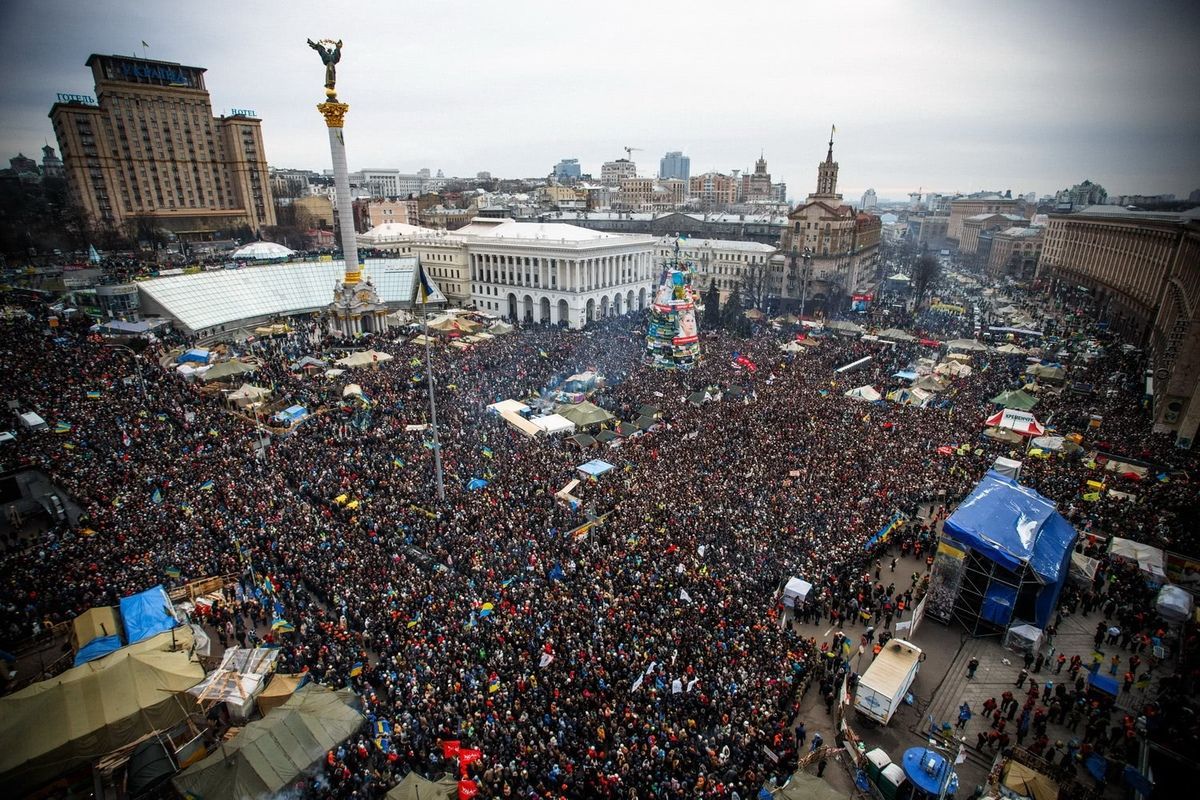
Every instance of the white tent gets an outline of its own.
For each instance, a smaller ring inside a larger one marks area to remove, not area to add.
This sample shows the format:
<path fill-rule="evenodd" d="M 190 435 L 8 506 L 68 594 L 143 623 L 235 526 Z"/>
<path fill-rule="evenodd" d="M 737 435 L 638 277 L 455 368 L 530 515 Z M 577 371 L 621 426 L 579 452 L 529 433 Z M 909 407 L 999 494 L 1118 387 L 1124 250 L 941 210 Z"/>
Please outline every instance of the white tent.
<path fill-rule="evenodd" d="M 1110 556 L 1119 556 L 1131 561 L 1136 561 L 1142 571 L 1160 580 L 1165 580 L 1164 560 L 1165 556 L 1163 550 L 1149 545 L 1118 537 L 1113 537 L 1109 552 Z"/>
<path fill-rule="evenodd" d="M 278 243 L 262 241 L 255 241 L 240 247 L 231 254 L 232 258 L 237 259 L 272 260 L 289 258 L 293 255 L 294 251 Z"/>
<path fill-rule="evenodd" d="M 557 414 L 552 414 L 533 418 L 529 421 L 548 434 L 554 434 L 568 432 L 574 432 L 575 428 L 575 424 L 561 415 Z"/>
<path fill-rule="evenodd" d="M 1155 608 L 1159 615 L 1170 622 L 1181 622 L 1191 616 L 1193 604 L 1193 600 L 1190 593 L 1178 586 L 1171 584 L 1167 584 L 1162 587 L 1156 599 Z"/>
<path fill-rule="evenodd" d="M 337 360 L 336 364 L 347 367 L 357 367 L 366 366 L 391 360 L 393 356 L 387 353 L 371 349 L 363 351 L 356 352 Z"/>
<path fill-rule="evenodd" d="M 989 350 L 988 346 L 974 339 L 957 339 L 946 343 L 949 350 L 971 351 L 980 352 Z"/>
<path fill-rule="evenodd" d="M 1001 474 L 1014 479 L 1018 479 L 1021 470 L 1022 462 L 1004 457 L 998 457 L 993 464 L 992 469 Z"/>
<path fill-rule="evenodd" d="M 798 341 L 791 341 L 780 346 L 780 349 L 789 353 L 799 353 L 806 352 L 806 347 Z"/>
<path fill-rule="evenodd" d="M 869 385 L 864 385 L 847 391 L 843 394 L 847 397 L 867 402 L 873 402 L 881 399 L 881 394 Z"/>
<path fill-rule="evenodd" d="M 1004 647 L 1021 652 L 1028 650 L 1036 652 L 1043 636 L 1043 631 L 1035 626 L 1027 624 L 1012 626 L 1006 633 Z"/>
<path fill-rule="evenodd" d="M 1033 439 L 1030 446 L 1049 452 L 1058 452 L 1064 450 L 1065 438 L 1060 436 L 1041 436 Z"/>
<path fill-rule="evenodd" d="M 352 383 L 343 388 L 342 397 L 345 398 L 353 396 L 362 397 L 363 391 L 360 385 Z"/>
<path fill-rule="evenodd" d="M 797 577 L 790 577 L 784 588 L 783 595 L 783 601 L 785 606 L 792 607 L 803 604 L 812 588 L 812 584 Z"/>
<path fill-rule="evenodd" d="M 506 399 L 487 406 L 488 410 L 498 414 L 502 414 L 506 412 L 513 413 L 523 413 L 530 410 L 529 406 L 514 399 Z"/>

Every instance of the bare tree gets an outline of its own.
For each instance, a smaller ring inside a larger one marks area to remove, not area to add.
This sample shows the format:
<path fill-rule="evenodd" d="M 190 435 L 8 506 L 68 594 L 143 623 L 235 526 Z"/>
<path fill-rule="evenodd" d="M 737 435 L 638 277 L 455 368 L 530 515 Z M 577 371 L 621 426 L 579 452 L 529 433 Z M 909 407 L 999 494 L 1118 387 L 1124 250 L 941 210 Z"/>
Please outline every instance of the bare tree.
<path fill-rule="evenodd" d="M 912 279 L 915 307 L 919 308 L 923 302 L 926 294 L 939 280 L 941 273 L 941 262 L 933 254 L 926 252 L 921 255 L 916 262 L 913 272 Z"/>
<path fill-rule="evenodd" d="M 770 293 L 770 264 L 765 261 L 761 263 L 746 264 L 741 273 L 740 285 L 742 302 L 746 308 L 765 310 L 767 300 Z"/>

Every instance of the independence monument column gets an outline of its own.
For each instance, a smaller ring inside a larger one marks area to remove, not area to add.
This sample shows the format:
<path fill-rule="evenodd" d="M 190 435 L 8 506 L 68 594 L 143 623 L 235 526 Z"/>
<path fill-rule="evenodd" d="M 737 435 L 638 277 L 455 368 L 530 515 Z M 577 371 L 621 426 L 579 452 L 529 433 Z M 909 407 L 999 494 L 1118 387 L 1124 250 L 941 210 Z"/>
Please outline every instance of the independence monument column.
<path fill-rule="evenodd" d="M 327 125 L 332 158 L 336 191 L 338 228 L 345 261 L 344 284 L 351 285 L 358 283 L 360 276 L 359 262 L 349 183 L 343 131 L 343 121 L 350 105 L 338 101 L 335 88 L 336 78 L 336 64 L 340 61 L 342 41 L 322 40 L 316 43 L 310 39 L 307 44 L 319 53 L 326 68 L 325 90 L 326 102 L 316 105 Z"/>

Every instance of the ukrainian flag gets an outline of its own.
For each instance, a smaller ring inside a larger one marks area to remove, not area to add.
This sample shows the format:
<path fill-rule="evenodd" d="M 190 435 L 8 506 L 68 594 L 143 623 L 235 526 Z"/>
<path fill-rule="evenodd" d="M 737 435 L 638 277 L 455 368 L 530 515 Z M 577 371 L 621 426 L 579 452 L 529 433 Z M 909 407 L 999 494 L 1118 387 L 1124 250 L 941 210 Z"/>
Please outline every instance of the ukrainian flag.
<path fill-rule="evenodd" d="M 417 300 L 423 304 L 427 302 L 434 293 L 434 290 L 424 270 L 423 265 L 418 260 L 417 271 Z"/>
<path fill-rule="evenodd" d="M 173 567 L 168 567 L 163 571 L 167 577 L 174 578 L 179 578 L 181 575 L 181 570 L 177 567 L 171 566 Z"/>
<path fill-rule="evenodd" d="M 398 457 L 393 457 L 392 462 L 394 467 L 401 468 L 405 466 L 404 462 Z"/>
<path fill-rule="evenodd" d="M 362 662 L 356 662 L 351 668 L 349 673 L 351 677 L 357 677 L 362 674 L 363 670 L 363 666 Z"/>
<path fill-rule="evenodd" d="M 101 399 L 101 392 L 96 390 L 92 390 L 87 392 L 87 399 Z"/>
<path fill-rule="evenodd" d="M 203 491 L 211 491 L 214 487 L 214 481 L 208 480 L 199 485 L 199 489 Z"/>

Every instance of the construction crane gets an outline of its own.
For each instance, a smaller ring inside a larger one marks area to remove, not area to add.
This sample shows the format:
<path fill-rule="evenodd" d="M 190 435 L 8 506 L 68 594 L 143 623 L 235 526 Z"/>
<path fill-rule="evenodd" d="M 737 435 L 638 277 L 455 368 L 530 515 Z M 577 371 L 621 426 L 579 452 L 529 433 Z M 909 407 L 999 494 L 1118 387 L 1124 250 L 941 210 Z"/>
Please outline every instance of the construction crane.
<path fill-rule="evenodd" d="M 643 150 L 643 148 L 627 146 L 623 148 L 627 154 L 627 160 L 632 160 L 631 156 L 633 151 L 639 151 Z"/>

